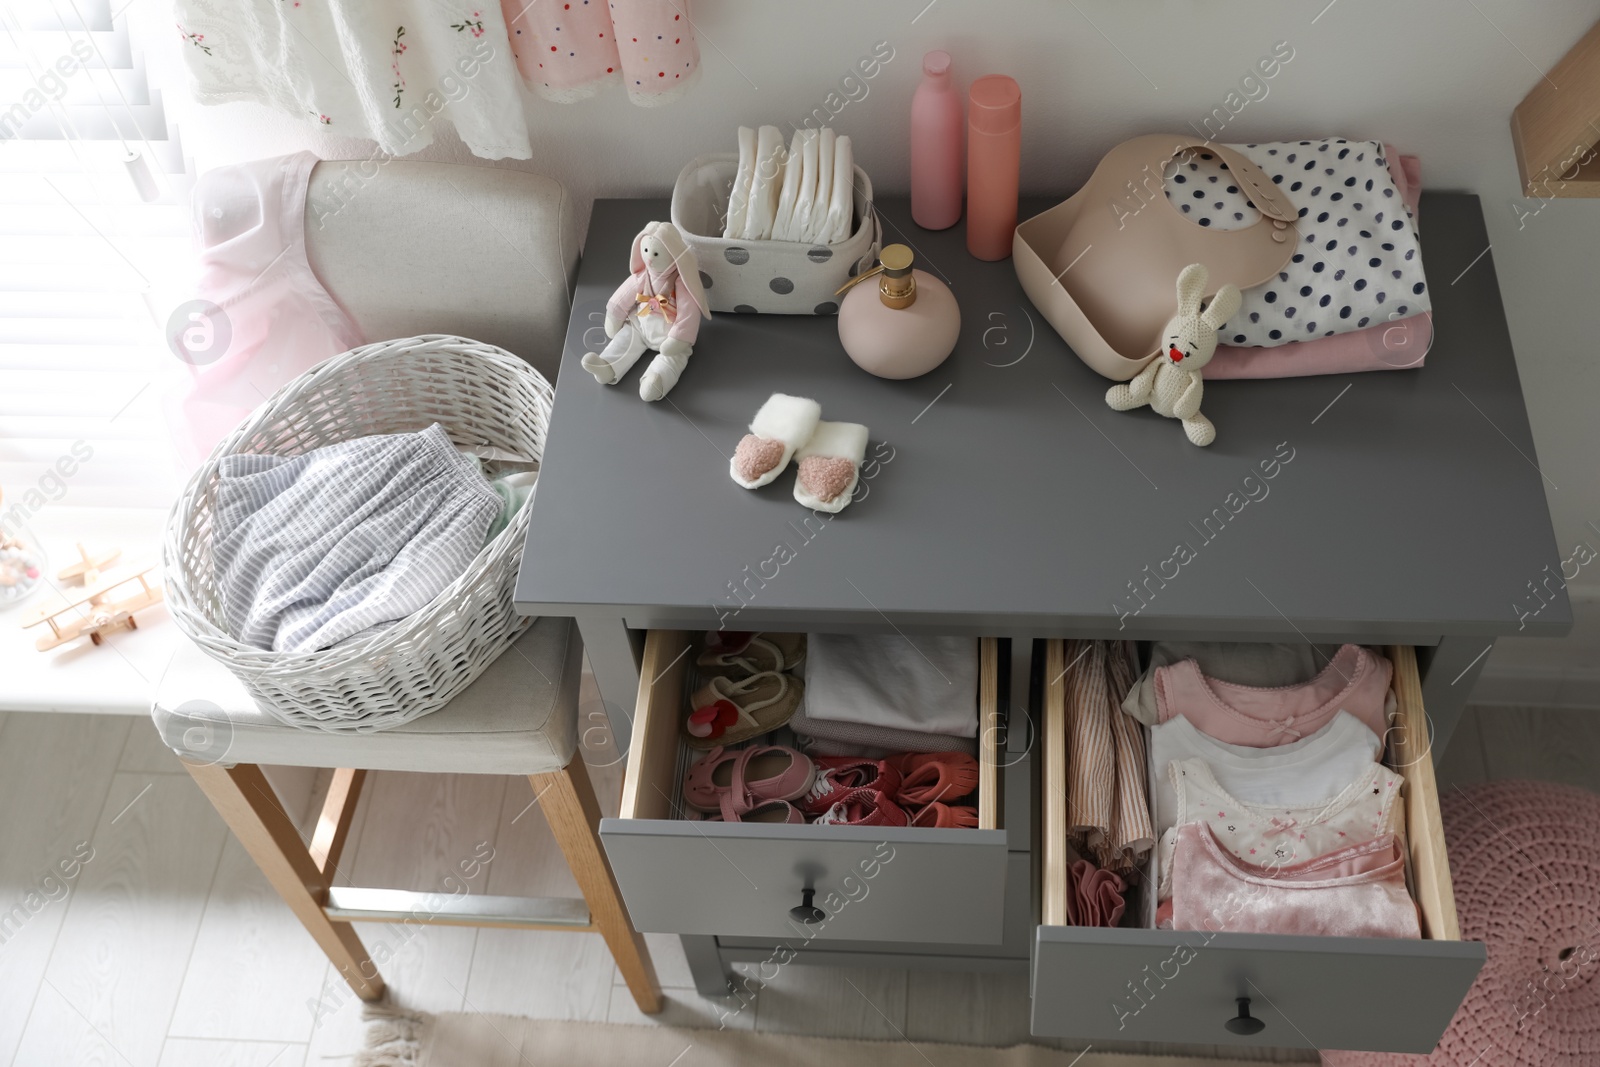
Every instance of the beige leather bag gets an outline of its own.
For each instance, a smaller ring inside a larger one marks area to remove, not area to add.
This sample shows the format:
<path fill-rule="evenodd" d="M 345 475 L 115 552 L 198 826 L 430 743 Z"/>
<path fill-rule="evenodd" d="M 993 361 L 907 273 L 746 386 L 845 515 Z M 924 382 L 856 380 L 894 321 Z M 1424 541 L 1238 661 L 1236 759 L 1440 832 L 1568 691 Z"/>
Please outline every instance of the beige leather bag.
<path fill-rule="evenodd" d="M 1297 212 L 1288 198 L 1255 163 L 1226 147 L 1183 135 L 1155 134 L 1130 139 L 1109 151 L 1083 187 L 1061 204 L 1016 226 L 1012 260 L 1026 294 L 1084 362 L 1108 379 L 1125 382 L 1138 374 L 1160 350 L 1160 332 L 1174 311 L 1173 288 L 1180 270 L 1192 263 L 1204 263 L 1209 273 L 1208 298 L 1226 283 L 1243 290 L 1265 281 L 1281 270 L 1298 247 Z M 1163 193 L 1163 169 L 1175 155 L 1192 152 L 1219 155 L 1238 186 L 1264 217 L 1255 225 L 1231 232 L 1200 227 L 1179 212 Z"/>

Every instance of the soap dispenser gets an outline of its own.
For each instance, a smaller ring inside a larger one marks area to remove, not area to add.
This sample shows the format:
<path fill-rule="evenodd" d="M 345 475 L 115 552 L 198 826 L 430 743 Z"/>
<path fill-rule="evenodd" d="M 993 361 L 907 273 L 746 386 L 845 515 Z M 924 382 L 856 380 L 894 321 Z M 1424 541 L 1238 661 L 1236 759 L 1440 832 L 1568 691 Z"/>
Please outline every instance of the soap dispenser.
<path fill-rule="evenodd" d="M 847 282 L 836 294 L 845 294 L 837 315 L 840 340 L 850 358 L 865 371 L 886 379 L 909 379 L 925 374 L 939 366 L 952 352 L 960 331 L 960 309 L 948 286 L 931 275 L 913 267 L 913 254 L 907 246 L 895 243 L 882 249 L 878 265 Z M 877 286 L 859 287 L 858 283 L 877 276 Z"/>

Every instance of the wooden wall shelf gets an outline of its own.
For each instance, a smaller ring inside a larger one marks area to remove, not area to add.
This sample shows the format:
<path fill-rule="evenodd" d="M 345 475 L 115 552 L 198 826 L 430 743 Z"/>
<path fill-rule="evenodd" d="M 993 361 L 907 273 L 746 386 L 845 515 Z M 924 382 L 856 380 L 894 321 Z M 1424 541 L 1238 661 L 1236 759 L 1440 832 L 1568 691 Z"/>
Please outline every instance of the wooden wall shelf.
<path fill-rule="evenodd" d="M 1596 25 L 1538 82 L 1512 113 L 1511 128 L 1521 182 L 1526 196 L 1546 198 L 1600 197 L 1600 22 Z"/>

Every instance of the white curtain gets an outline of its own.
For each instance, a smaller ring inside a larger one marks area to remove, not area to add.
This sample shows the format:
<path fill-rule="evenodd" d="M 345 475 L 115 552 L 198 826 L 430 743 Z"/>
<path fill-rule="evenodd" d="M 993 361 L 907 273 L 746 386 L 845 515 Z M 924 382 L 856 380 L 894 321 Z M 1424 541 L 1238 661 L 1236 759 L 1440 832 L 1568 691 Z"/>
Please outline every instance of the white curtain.
<path fill-rule="evenodd" d="M 516 61 L 510 46 L 499 0 L 182 0 L 176 6 L 177 27 L 196 99 L 205 104 L 244 100 L 263 103 L 340 133 L 370 138 L 394 156 L 414 153 L 432 142 L 435 121 L 448 118 L 473 154 L 490 159 L 531 157 Z"/>

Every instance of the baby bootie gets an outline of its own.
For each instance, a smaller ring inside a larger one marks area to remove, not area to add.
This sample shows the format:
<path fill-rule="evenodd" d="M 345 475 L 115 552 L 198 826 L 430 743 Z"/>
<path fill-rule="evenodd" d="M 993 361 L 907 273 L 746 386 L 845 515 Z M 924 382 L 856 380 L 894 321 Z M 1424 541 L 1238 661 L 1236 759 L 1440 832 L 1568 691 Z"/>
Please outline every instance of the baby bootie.
<path fill-rule="evenodd" d="M 793 492 L 794 498 L 803 505 L 814 510 L 836 513 L 848 505 L 859 479 L 859 469 L 865 455 L 869 432 L 863 424 L 820 421 L 810 439 L 797 451 L 798 473 Z"/>
<path fill-rule="evenodd" d="M 775 393 L 763 404 L 749 425 L 751 432 L 740 441 L 730 462 L 730 475 L 735 482 L 746 488 L 753 489 L 770 483 L 785 469 L 796 451 L 812 437 L 820 419 L 820 406 L 815 400 Z"/>

